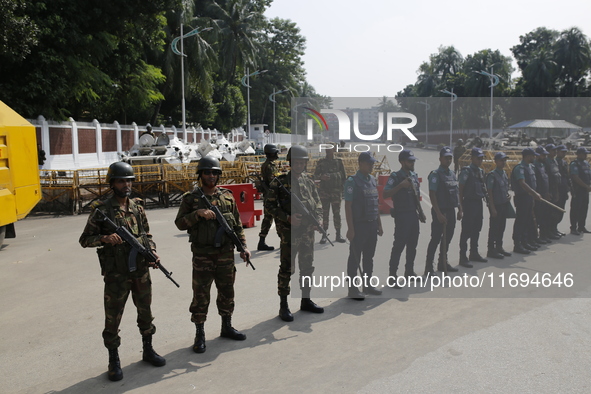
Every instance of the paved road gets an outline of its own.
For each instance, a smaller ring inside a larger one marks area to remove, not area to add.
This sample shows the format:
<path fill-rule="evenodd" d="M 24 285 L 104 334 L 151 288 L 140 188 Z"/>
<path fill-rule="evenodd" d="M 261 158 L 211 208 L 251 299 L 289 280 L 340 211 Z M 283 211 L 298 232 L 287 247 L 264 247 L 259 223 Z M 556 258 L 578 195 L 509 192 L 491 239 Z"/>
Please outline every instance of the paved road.
<path fill-rule="evenodd" d="M 77 240 L 85 224 L 86 216 L 32 217 L 17 223 L 18 238 L 9 241 L 0 254 L 0 337 L 0 375 L 3 393 L 83 393 L 291 392 L 555 392 L 559 391 L 590 392 L 591 315 L 589 258 L 591 247 L 588 236 L 568 236 L 529 256 L 518 256 L 460 271 L 458 277 L 495 278 L 496 282 L 477 289 L 440 288 L 395 290 L 384 287 L 384 296 L 359 302 L 341 298 L 345 290 L 313 289 L 312 298 L 327 310 L 322 316 L 299 312 L 297 299 L 290 300 L 296 321 L 287 324 L 277 318 L 276 278 L 279 252 L 254 253 L 255 272 L 242 263 L 238 264 L 234 326 L 249 336 L 243 343 L 218 338 L 220 321 L 214 306 L 206 323 L 207 352 L 199 355 L 191 351 L 195 331 L 189 315 L 191 263 L 188 236 L 174 227 L 175 208 L 148 210 L 148 217 L 162 260 L 182 287 L 178 289 L 156 270 L 152 274 L 154 292 L 153 309 L 157 331 L 154 340 L 155 349 L 167 359 L 167 365 L 157 369 L 141 361 L 141 340 L 136 328 L 134 307 L 129 301 L 121 327 L 122 344 L 120 352 L 125 379 L 114 383 L 106 380 L 107 353 L 102 344 L 102 282 L 95 250 L 80 248 Z M 530 276 L 573 272 L 573 288 L 500 288 L 500 275 L 526 273 Z M 331 275 L 337 267 L 345 268 L 348 249 L 346 243 L 334 246 L 317 245 L 315 273 Z M 378 243 L 375 274 L 385 280 L 393 230 L 393 219 L 383 214 L 385 233 Z M 436 152 L 416 150 L 418 174 L 424 178 L 437 164 Z M 430 226 L 423 223 L 416 263 L 417 273 L 422 273 Z M 451 264 L 458 264 L 459 223 L 450 252 Z M 245 230 L 250 247 L 255 248 L 259 227 Z M 278 237 L 272 232 L 267 243 L 278 246 Z M 511 221 L 504 241 L 510 247 Z M 396 155 L 390 156 L 391 167 L 397 168 Z M 485 253 L 486 228 L 480 242 Z M 564 231 L 569 227 L 565 220 L 560 227 Z"/>

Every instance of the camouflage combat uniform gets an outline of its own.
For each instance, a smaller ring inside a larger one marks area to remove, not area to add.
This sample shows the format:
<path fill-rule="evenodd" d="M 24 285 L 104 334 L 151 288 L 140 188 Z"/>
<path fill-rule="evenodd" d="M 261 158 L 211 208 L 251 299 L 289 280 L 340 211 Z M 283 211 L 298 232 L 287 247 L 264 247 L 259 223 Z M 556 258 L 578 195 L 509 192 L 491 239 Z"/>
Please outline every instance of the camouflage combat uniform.
<path fill-rule="evenodd" d="M 275 176 L 279 175 L 276 163 L 268 158 L 264 162 L 261 167 L 261 173 L 262 181 L 264 184 L 263 189 L 266 190 L 271 182 Z M 264 216 L 261 225 L 261 230 L 258 237 L 266 237 L 272 225 L 273 217 L 265 207 L 264 209 Z M 263 194 L 263 201 L 265 201 L 268 192 L 266 191 Z"/>
<path fill-rule="evenodd" d="M 222 234 L 220 247 L 214 247 L 214 240 L 220 226 L 216 219 L 207 220 L 197 215 L 197 209 L 207 209 L 199 191 L 196 189 L 183 195 L 175 223 L 179 230 L 187 230 L 190 236 L 191 248 L 193 255 L 193 275 L 192 279 L 193 299 L 189 309 L 192 315 L 191 321 L 198 324 L 205 322 L 210 301 L 210 291 L 212 282 L 215 281 L 218 293 L 216 302 L 219 314 L 224 317 L 230 317 L 234 310 L 234 286 L 236 270 L 234 260 L 234 245 L 227 235 Z M 224 217 L 246 248 L 246 242 L 236 202 L 231 191 L 218 186 L 213 196 L 205 195 L 213 205 L 218 206 Z"/>
<path fill-rule="evenodd" d="M 298 260 L 300 275 L 300 284 L 302 276 L 311 276 L 314 271 L 313 263 L 314 243 L 314 231 L 311 222 L 303 218 L 301 225 L 293 228 L 287 218 L 292 214 L 291 197 L 281 190 L 276 180 L 271 183 L 265 206 L 273 216 L 276 221 L 277 228 L 281 238 L 280 264 L 278 276 L 278 292 L 280 296 L 290 295 L 290 280 L 294 270 L 296 256 L 300 254 Z M 293 179 L 291 171 L 287 174 L 279 176 L 278 180 L 289 190 L 297 195 L 309 211 L 319 220 L 322 215 L 321 203 L 314 182 L 304 172 L 297 180 Z M 302 298 L 309 298 L 310 288 L 302 288 Z"/>
<path fill-rule="evenodd" d="M 328 229 L 330 208 L 332 207 L 335 231 L 340 234 L 341 226 L 341 203 L 344 183 L 347 177 L 345 171 L 342 159 L 338 158 L 328 159 L 330 158 L 320 158 L 317 163 L 314 174 L 314 178 L 320 181 L 320 188 L 318 193 L 322 204 L 323 216 L 323 226 L 326 231 Z M 330 175 L 330 179 L 325 181 L 319 179 L 324 174 Z"/>
<path fill-rule="evenodd" d="M 100 241 L 101 236 L 113 234 L 114 230 L 94 216 L 94 210 L 99 209 L 118 225 L 126 227 L 134 236 L 139 237 L 143 231 L 145 236 L 138 239 L 145 246 L 155 250 L 156 246 L 149 232 L 149 227 L 141 198 L 130 199 L 127 211 L 122 210 L 117 198 L 113 197 L 104 201 L 98 201 L 92 204 L 93 211 L 89 218 L 79 241 L 82 247 L 99 247 L 97 251 L 105 284 L 104 293 L 105 327 L 102 334 L 105 347 L 109 349 L 117 349 L 120 345 L 119 327 L 127 298 L 131 290 L 133 300 L 138 312 L 137 324 L 142 336 L 147 336 L 155 333 L 156 329 L 152 323 L 151 302 L 152 297 L 151 280 L 147 263 L 140 254 L 137 259 L 137 270 L 129 273 L 128 258 L 131 248 L 126 242 L 118 245 L 105 244 Z"/>

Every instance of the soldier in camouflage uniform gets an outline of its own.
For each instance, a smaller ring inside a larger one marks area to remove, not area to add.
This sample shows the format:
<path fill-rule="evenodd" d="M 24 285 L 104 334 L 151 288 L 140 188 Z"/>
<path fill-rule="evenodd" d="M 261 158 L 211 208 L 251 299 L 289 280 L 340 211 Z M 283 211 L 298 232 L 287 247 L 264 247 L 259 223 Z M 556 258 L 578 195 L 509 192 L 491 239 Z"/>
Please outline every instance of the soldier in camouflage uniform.
<path fill-rule="evenodd" d="M 263 203 L 265 200 L 269 185 L 272 180 L 275 176 L 279 175 L 277 165 L 273 162 L 278 159 L 278 153 L 279 151 L 275 145 L 271 144 L 264 145 L 264 152 L 267 158 L 261 167 L 261 172 L 263 196 Z M 260 251 L 270 251 L 274 250 L 274 247 L 267 245 L 265 240 L 272 225 L 273 217 L 265 207 L 264 212 L 264 216 L 261 225 L 261 230 L 259 234 L 260 239 L 257 248 Z"/>
<path fill-rule="evenodd" d="M 336 235 L 335 241 L 342 243 L 347 242 L 341 235 L 341 204 L 344 182 L 346 178 L 345 168 L 341 159 L 334 156 L 337 144 L 331 142 L 332 148 L 326 150 L 326 157 L 318 160 L 313 177 L 320 182 L 319 196 L 322 204 L 323 216 L 323 228 L 328 231 L 330 209 L 332 205 L 334 224 Z M 323 236 L 319 243 L 325 244 L 328 240 Z"/>
<path fill-rule="evenodd" d="M 302 287 L 302 276 L 311 276 L 314 271 L 313 261 L 314 245 L 314 228 L 309 220 L 300 213 L 292 213 L 291 195 L 284 192 L 278 182 L 283 185 L 300 199 L 309 211 L 319 219 L 322 215 L 321 203 L 313 181 L 304 173 L 308 159 L 308 154 L 306 148 L 298 145 L 293 145 L 288 152 L 287 158 L 290 163 L 291 170 L 288 174 L 280 176 L 271 182 L 265 206 L 274 217 L 281 240 L 280 263 L 278 278 L 278 293 L 280 297 L 280 304 L 279 317 L 285 321 L 293 321 L 293 316 L 289 309 L 287 297 L 290 293 L 290 280 L 294 270 L 296 257 L 299 253 L 298 262 L 300 273 L 300 286 L 302 290 L 301 310 L 316 313 L 323 313 L 324 309 L 316 305 L 310 298 L 310 287 Z"/>
<path fill-rule="evenodd" d="M 231 322 L 231 317 L 234 310 L 234 286 L 236 270 L 234 260 L 234 244 L 225 234 L 221 234 L 220 247 L 215 246 L 216 234 L 220 230 L 220 226 L 213 211 L 208 209 L 202 198 L 203 194 L 214 205 L 218 207 L 229 225 L 234 231 L 244 246 L 245 251 L 240 254 L 243 260 L 250 257 L 250 253 L 246 248 L 246 241 L 235 199 L 231 191 L 217 186 L 222 170 L 218 159 L 207 157 L 200 159 L 198 166 L 198 176 L 203 186 L 183 195 L 175 223 L 179 230 L 187 230 L 190 236 L 191 248 L 193 256 L 193 277 L 192 281 L 193 293 L 193 298 L 190 306 L 191 320 L 196 326 L 196 336 L 193 349 L 196 353 L 202 353 L 206 351 L 204 326 L 210 301 L 210 293 L 211 285 L 214 280 L 217 288 L 217 303 L 218 311 L 222 318 L 222 326 L 220 336 L 236 340 L 245 340 L 246 336 L 233 328 Z"/>
<path fill-rule="evenodd" d="M 105 326 L 102 334 L 105 346 L 109 352 L 108 376 L 110 380 L 117 381 L 123 378 L 118 352 L 120 344 L 119 327 L 126 302 L 130 291 L 138 313 L 137 323 L 143 342 L 143 360 L 155 366 L 163 366 L 167 362 L 152 349 L 152 336 L 156 330 L 152 322 L 151 304 L 152 296 L 151 282 L 148 266 L 155 268 L 155 263 L 148 263 L 139 255 L 137 259 L 135 271 L 131 272 L 127 262 L 131 247 L 103 221 L 98 220 L 95 215 L 95 209 L 101 210 L 115 223 L 128 229 L 134 236 L 139 237 L 141 243 L 155 253 L 156 246 L 149 232 L 149 227 L 141 198 L 130 199 L 131 187 L 134 176 L 132 167 L 128 163 L 116 162 L 109 167 L 107 179 L 114 193 L 112 197 L 104 201 L 98 201 L 92 204 L 93 211 L 89 218 L 79 241 L 82 247 L 98 247 L 97 252 L 105 285 L 104 292 Z"/>

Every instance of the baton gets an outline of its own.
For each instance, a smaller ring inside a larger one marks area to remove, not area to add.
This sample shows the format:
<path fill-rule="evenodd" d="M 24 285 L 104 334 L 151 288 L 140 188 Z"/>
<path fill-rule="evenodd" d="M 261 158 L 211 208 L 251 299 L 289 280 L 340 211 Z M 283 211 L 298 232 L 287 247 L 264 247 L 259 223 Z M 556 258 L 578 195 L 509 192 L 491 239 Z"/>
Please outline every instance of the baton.
<path fill-rule="evenodd" d="M 549 201 L 542 198 L 541 197 L 541 201 L 549 205 L 555 209 L 561 211 L 562 213 L 566 213 L 566 210 L 554 204 Z"/>

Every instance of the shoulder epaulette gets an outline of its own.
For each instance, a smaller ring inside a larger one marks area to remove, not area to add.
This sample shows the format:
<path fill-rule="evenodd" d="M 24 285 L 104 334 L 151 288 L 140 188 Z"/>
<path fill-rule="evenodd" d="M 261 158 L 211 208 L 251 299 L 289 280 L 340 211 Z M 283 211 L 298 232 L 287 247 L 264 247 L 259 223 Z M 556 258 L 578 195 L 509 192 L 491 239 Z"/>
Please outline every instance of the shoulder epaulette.
<path fill-rule="evenodd" d="M 99 207 L 105 205 L 105 202 L 101 200 L 96 200 L 90 204 L 90 208 L 91 206 L 92 210 L 94 210 Z"/>
<path fill-rule="evenodd" d="M 145 204 L 144 200 L 138 197 L 134 198 L 133 197 L 132 201 L 139 206 L 144 207 L 145 205 Z"/>
<path fill-rule="evenodd" d="M 233 191 L 231 189 L 220 187 L 218 185 L 218 191 L 219 189 L 220 193 L 228 193 L 228 192 L 233 195 Z"/>

